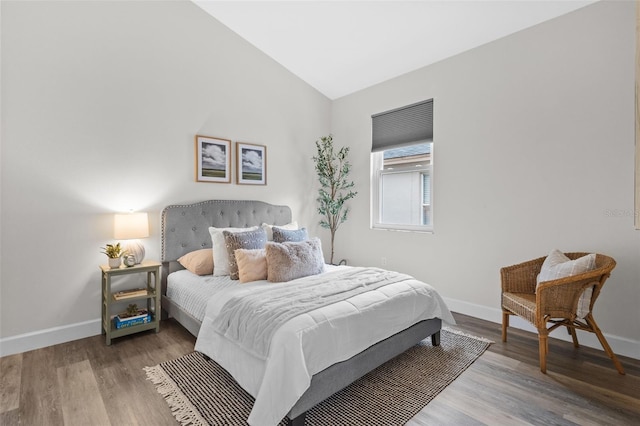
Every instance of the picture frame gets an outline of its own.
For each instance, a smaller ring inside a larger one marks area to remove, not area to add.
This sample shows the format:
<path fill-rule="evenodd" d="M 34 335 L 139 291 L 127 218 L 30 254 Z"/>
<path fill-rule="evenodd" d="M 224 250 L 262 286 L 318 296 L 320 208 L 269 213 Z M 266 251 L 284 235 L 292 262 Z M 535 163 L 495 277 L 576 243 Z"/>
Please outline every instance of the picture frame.
<path fill-rule="evenodd" d="M 236 160 L 237 162 L 236 171 L 237 176 L 235 181 L 239 184 L 256 185 L 266 185 L 267 179 L 267 155 L 266 146 L 240 142 L 236 142 Z"/>
<path fill-rule="evenodd" d="M 231 158 L 232 154 L 231 149 L 231 140 L 208 136 L 196 135 L 195 140 L 196 166 L 196 182 L 231 183 L 232 170 L 231 169 Z"/>

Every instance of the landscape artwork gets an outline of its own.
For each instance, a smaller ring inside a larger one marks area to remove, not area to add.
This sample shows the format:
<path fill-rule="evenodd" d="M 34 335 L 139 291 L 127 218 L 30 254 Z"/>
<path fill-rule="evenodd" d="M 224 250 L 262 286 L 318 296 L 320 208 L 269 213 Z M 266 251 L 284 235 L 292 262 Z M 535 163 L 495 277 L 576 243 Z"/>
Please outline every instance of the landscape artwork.
<path fill-rule="evenodd" d="M 196 181 L 201 182 L 206 182 L 231 183 L 231 140 L 196 135 Z"/>
<path fill-rule="evenodd" d="M 237 183 L 240 184 L 266 185 L 266 146 L 237 142 L 236 145 L 236 157 L 238 162 L 237 169 Z"/>

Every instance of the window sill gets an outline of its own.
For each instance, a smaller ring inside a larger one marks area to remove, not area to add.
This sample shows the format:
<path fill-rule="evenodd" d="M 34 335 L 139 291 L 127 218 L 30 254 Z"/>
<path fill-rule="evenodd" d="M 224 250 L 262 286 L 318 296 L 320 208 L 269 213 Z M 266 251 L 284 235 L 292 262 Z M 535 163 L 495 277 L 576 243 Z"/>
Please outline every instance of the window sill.
<path fill-rule="evenodd" d="M 434 232 L 433 227 L 415 226 L 389 225 L 383 225 L 378 224 L 370 226 L 370 229 L 377 231 L 407 232 L 412 233 L 416 233 L 433 234 Z"/>

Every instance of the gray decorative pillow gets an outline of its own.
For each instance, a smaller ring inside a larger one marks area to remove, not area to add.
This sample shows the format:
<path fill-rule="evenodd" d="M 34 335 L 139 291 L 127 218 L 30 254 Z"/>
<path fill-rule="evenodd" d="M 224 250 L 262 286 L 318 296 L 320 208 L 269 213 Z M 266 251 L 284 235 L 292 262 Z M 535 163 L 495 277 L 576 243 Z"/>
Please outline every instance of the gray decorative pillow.
<path fill-rule="evenodd" d="M 262 223 L 261 227 L 264 229 L 267 235 L 267 239 L 268 241 L 272 241 L 273 239 L 273 235 L 272 230 L 275 225 L 271 225 L 266 223 Z M 297 221 L 290 222 L 292 223 L 281 225 L 277 225 L 281 230 L 282 229 L 294 230 L 299 229 Z"/>
<path fill-rule="evenodd" d="M 235 250 L 240 249 L 260 249 L 264 248 L 266 241 L 266 233 L 261 227 L 255 230 L 242 232 L 235 232 L 223 231 L 225 243 L 229 258 L 229 275 L 232 280 L 239 280 L 239 274 L 237 262 L 235 255 Z"/>
<path fill-rule="evenodd" d="M 280 282 L 289 281 L 294 279 L 317 274 L 324 272 L 324 259 L 320 240 L 317 237 L 312 239 L 300 242 L 287 242 L 281 243 L 271 242 L 267 242 L 265 246 L 267 265 L 267 279 L 271 282 Z"/>
<path fill-rule="evenodd" d="M 213 276 L 224 276 L 229 275 L 229 256 L 227 251 L 223 231 L 236 232 L 243 232 L 255 230 L 259 228 L 257 227 L 245 228 L 234 228 L 230 227 L 226 228 L 221 228 L 209 227 L 209 232 L 211 236 L 212 244 L 214 269 Z"/>
<path fill-rule="evenodd" d="M 297 230 L 289 230 L 273 226 L 272 230 L 273 232 L 273 241 L 278 243 L 287 242 L 298 242 L 308 240 L 308 234 L 306 228 L 302 228 Z"/>

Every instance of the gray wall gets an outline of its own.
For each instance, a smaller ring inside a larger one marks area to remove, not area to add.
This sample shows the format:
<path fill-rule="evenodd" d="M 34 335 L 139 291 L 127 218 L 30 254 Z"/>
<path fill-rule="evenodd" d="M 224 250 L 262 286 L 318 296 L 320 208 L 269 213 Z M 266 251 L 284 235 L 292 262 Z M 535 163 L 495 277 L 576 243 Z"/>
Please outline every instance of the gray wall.
<path fill-rule="evenodd" d="M 0 336 L 4 338 L 59 327 L 73 329 L 55 331 L 72 335 L 99 333 L 100 301 L 100 279 L 98 265 L 107 261 L 98 248 L 113 240 L 112 227 L 113 213 L 134 210 L 150 212 L 151 237 L 144 240 L 148 259 L 159 259 L 159 214 L 164 205 L 208 199 L 253 199 L 292 205 L 296 221 L 314 223 L 313 195 L 307 190 L 316 181 L 309 171 L 315 140 L 330 131 L 330 101 L 187 0 L 164 2 L 2 2 L 2 199 Z M 194 182 L 194 134 L 214 136 L 267 146 L 268 186 L 202 183 Z"/>
<path fill-rule="evenodd" d="M 500 321 L 500 267 L 545 255 L 553 248 L 569 251 L 595 251 L 611 255 L 619 262 L 594 310 L 604 332 L 616 337 L 614 348 L 626 353 L 640 350 L 640 232 L 634 230 L 634 100 L 635 6 L 633 2 L 601 2 L 333 102 L 332 129 L 336 140 L 351 145 L 355 183 L 360 193 L 352 204 L 352 217 L 337 234 L 337 258 L 348 257 L 352 263 L 378 265 L 386 258 L 388 268 L 407 272 L 435 286 L 457 311 Z M 434 97 L 434 234 L 426 234 L 369 230 L 369 185 L 370 115 L 380 112 Z"/>

